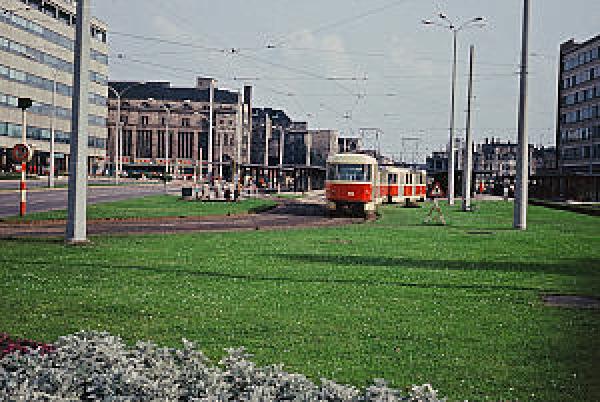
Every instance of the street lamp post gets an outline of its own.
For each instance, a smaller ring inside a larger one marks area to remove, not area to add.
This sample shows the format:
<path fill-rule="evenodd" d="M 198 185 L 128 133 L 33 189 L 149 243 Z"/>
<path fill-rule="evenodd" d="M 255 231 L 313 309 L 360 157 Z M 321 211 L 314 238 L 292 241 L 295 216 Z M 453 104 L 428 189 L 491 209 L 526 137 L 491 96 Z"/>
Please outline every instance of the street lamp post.
<path fill-rule="evenodd" d="M 170 105 L 166 104 L 161 106 L 161 108 L 165 109 L 167 116 L 165 123 L 164 145 L 165 159 L 165 164 L 164 185 L 165 193 L 169 192 L 168 191 L 168 186 L 169 164 L 169 146 L 170 140 L 169 124 L 171 116 L 171 111 L 169 106 Z"/>
<path fill-rule="evenodd" d="M 50 117 L 51 118 L 50 137 L 50 146 L 48 184 L 48 188 L 53 188 L 55 184 L 54 169 L 55 171 L 55 162 L 54 158 L 55 154 L 55 130 L 56 108 L 57 77 L 57 69 L 55 66 L 51 66 L 52 73 L 53 79 L 52 102 L 52 109 Z M 37 59 L 30 55 L 26 55 L 27 58 L 34 61 L 37 61 Z"/>
<path fill-rule="evenodd" d="M 122 168 L 122 134 L 121 111 L 121 100 L 125 93 L 134 87 L 145 84 L 145 82 L 137 82 L 130 85 L 124 89 L 119 92 L 113 87 L 109 85 L 107 86 L 108 90 L 112 92 L 117 99 L 117 105 L 116 130 L 114 138 L 114 151 L 113 162 L 115 170 L 115 183 L 118 184 L 119 182 L 119 175 Z"/>
<path fill-rule="evenodd" d="M 55 129 L 56 107 L 56 103 L 57 75 L 57 71 L 55 67 L 53 67 L 53 81 L 52 104 L 51 122 L 50 151 L 49 171 L 48 180 L 48 187 L 53 188 L 55 184 L 54 169 L 55 171 Z"/>
<path fill-rule="evenodd" d="M 453 35 L 453 58 L 452 73 L 451 96 L 451 106 L 449 143 L 448 150 L 448 201 L 449 205 L 454 205 L 455 187 L 454 183 L 455 169 L 455 104 L 456 82 L 457 46 L 457 36 L 460 31 L 469 27 L 480 26 L 486 23 L 484 17 L 476 17 L 468 20 L 459 25 L 454 23 L 443 13 L 439 13 L 438 16 L 439 21 L 429 20 L 422 20 L 423 25 L 435 25 L 451 31 Z"/>
<path fill-rule="evenodd" d="M 528 59 L 530 20 L 530 4 L 529 0 L 524 0 L 523 16 L 522 35 L 521 63 L 520 70 L 520 89 L 518 123 L 518 139 L 517 170 L 513 222 L 513 228 L 526 231 L 527 221 L 528 188 L 529 176 L 529 150 L 527 112 L 528 76 Z"/>

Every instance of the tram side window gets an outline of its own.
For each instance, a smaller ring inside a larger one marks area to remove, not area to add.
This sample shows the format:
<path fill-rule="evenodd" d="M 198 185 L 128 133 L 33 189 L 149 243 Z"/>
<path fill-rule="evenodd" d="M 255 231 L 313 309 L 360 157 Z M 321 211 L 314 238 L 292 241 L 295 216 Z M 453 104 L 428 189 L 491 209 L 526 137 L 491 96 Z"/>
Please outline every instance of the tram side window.
<path fill-rule="evenodd" d="M 328 173 L 330 180 L 360 181 L 371 181 L 371 165 L 351 164 L 347 165 L 334 165 L 330 166 Z"/>
<path fill-rule="evenodd" d="M 396 174 L 390 174 L 389 177 L 389 184 L 397 184 L 398 182 L 398 175 Z"/>

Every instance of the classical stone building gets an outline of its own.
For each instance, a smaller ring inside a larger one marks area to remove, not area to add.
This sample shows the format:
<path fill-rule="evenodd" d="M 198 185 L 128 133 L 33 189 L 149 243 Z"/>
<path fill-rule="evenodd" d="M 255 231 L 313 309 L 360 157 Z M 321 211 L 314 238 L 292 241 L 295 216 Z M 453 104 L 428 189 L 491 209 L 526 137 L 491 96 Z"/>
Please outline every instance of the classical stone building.
<path fill-rule="evenodd" d="M 228 90 L 217 88 L 211 78 L 198 78 L 196 87 L 188 88 L 180 88 L 172 87 L 169 82 L 110 82 L 108 152 L 112 168 L 115 158 L 115 133 L 119 102 L 117 93 L 120 97 L 120 117 L 122 128 L 122 140 L 123 170 L 131 174 L 163 175 L 166 163 L 165 131 L 169 131 L 167 139 L 168 147 L 169 171 L 175 174 L 192 174 L 194 169 L 200 162 L 204 163 L 204 174 L 208 173 L 211 96 L 211 80 L 213 89 L 213 131 L 212 152 L 213 174 L 217 176 L 221 173 L 229 175 L 229 164 L 232 160 L 241 163 L 247 162 L 249 146 L 249 129 L 251 122 L 251 117 L 248 112 L 251 108 L 251 87 L 244 87 L 244 94 Z M 221 172 L 218 167 L 222 163 L 225 171 Z"/>
<path fill-rule="evenodd" d="M 74 0 L 3 0 L 0 4 L 0 171 L 12 171 L 14 167 L 10 151 L 14 145 L 22 142 L 21 111 L 17 106 L 18 98 L 29 98 L 34 102 L 27 114 L 27 142 L 35 150 L 33 159 L 28 165 L 28 170 L 33 173 L 48 173 L 51 132 L 54 128 L 56 170 L 61 173 L 68 169 L 71 133 L 71 107 L 73 88 L 75 17 Z M 107 87 L 108 64 L 107 25 L 103 22 L 92 18 L 89 81 L 89 173 L 96 173 L 102 170 L 106 151 Z"/>

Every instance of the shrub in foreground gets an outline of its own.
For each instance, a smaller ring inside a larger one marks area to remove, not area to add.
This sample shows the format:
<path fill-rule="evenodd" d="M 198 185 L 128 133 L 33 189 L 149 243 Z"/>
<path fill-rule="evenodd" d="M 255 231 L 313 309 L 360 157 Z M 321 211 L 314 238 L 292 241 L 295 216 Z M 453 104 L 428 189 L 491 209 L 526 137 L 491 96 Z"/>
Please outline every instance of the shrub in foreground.
<path fill-rule="evenodd" d="M 18 351 L 25 353 L 33 349 L 40 349 L 40 353 L 52 352 L 53 348 L 51 345 L 46 344 L 26 339 L 17 338 L 17 339 L 12 338 L 9 334 L 4 333 L 0 333 L 0 360 L 6 355 Z"/>
<path fill-rule="evenodd" d="M 0 362 L 0 400 L 59 400 L 64 401 L 87 400 L 112 400 L 142 401 L 155 400 L 186 401 L 378 401 L 440 401 L 430 385 L 416 386 L 405 392 L 387 387 L 384 380 L 376 380 L 372 386 L 363 390 L 324 379 L 317 385 L 302 375 L 285 372 L 280 364 L 260 368 L 249 360 L 250 356 L 242 349 L 227 349 L 228 355 L 214 366 L 193 343 L 183 339 L 183 349 L 160 348 L 150 342 L 139 342 L 132 348 L 127 348 L 121 339 L 106 333 L 80 332 L 73 335 L 59 338 L 53 353 L 46 353 L 40 348 L 24 353 L 19 351 L 6 355 Z"/>

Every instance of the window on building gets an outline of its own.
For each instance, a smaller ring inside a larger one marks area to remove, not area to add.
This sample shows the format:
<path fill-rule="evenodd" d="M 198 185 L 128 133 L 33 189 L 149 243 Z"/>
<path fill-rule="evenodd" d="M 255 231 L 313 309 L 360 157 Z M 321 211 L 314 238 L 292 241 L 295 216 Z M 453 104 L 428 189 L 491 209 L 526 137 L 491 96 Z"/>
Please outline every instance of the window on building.
<path fill-rule="evenodd" d="M 182 118 L 181 121 L 181 125 L 184 127 L 190 127 L 190 118 Z"/>
<path fill-rule="evenodd" d="M 141 125 L 145 126 L 148 125 L 149 121 L 149 117 L 147 116 L 141 116 Z"/>

